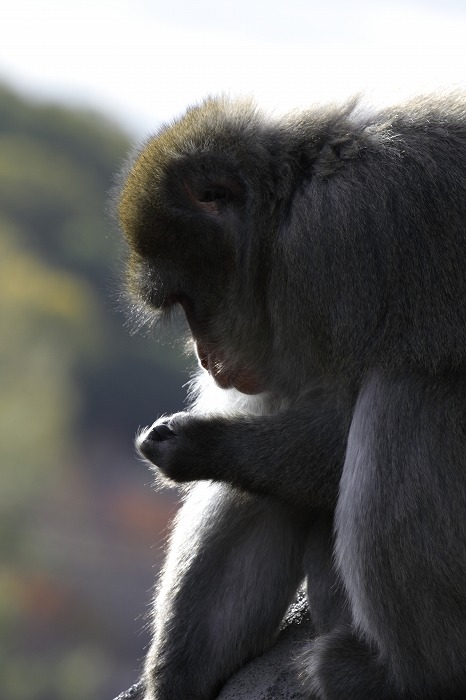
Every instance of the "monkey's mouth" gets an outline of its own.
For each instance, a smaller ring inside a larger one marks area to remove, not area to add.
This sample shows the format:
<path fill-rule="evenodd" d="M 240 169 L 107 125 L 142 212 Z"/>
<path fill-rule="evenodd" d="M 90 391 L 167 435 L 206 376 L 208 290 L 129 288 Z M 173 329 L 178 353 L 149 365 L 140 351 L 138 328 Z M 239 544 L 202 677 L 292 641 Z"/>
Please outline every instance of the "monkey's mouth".
<path fill-rule="evenodd" d="M 251 395 L 261 393 L 264 389 L 261 381 L 256 372 L 245 367 L 233 365 L 227 359 L 224 352 L 216 345 L 200 339 L 200 324 L 191 299 L 185 293 L 169 297 L 169 304 L 177 303 L 182 306 L 195 343 L 196 351 L 200 365 L 208 372 L 218 386 L 223 389 L 234 388 L 242 393 Z"/>
<path fill-rule="evenodd" d="M 253 372 L 241 367 L 231 367 L 225 360 L 224 354 L 219 350 L 206 343 L 199 341 L 195 341 L 196 350 L 199 361 L 201 365 L 212 377 L 219 387 L 225 389 L 234 388 L 244 394 L 258 394 L 263 390 L 260 380 Z"/>

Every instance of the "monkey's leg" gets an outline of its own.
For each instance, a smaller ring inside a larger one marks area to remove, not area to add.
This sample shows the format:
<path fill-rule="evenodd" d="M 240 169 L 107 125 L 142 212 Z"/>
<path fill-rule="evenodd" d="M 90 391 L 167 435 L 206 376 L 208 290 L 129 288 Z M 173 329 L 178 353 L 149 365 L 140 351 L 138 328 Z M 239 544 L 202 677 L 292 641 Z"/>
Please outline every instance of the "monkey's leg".
<path fill-rule="evenodd" d="M 318 700 L 383 700 L 464 700 L 465 696 L 464 688 L 460 690 L 446 687 L 429 689 L 428 685 L 421 690 L 398 687 L 391 681 L 387 663 L 382 658 L 375 645 L 372 646 L 348 626 L 338 628 L 313 642 L 307 658 L 303 655 L 305 673 L 309 676 L 308 689 Z"/>
<path fill-rule="evenodd" d="M 146 700 L 208 700 L 215 697 L 228 677 L 248 660 L 261 652 L 273 642 L 285 612 L 303 578 L 303 555 L 308 527 L 303 515 L 296 510 L 290 511 L 277 504 L 240 493 L 228 486 L 208 482 L 194 486 L 180 512 L 173 533 L 154 609 L 154 628 L 153 641 L 145 664 Z"/>
<path fill-rule="evenodd" d="M 391 697 L 452 700 L 466 696 L 465 646 L 466 642 L 466 492 L 464 486 L 466 470 L 466 376 L 459 374 L 432 376 L 403 373 L 398 376 L 375 370 L 365 383 L 356 404 L 348 441 L 347 455 L 340 484 L 340 493 L 336 514 L 336 559 L 348 596 L 355 625 L 374 650 L 371 657 L 360 641 L 350 635 L 338 637 L 319 672 L 327 689 L 322 698 L 337 698 L 339 685 L 332 685 L 331 675 L 348 676 L 354 689 L 353 698 Z M 395 691 L 388 695 L 384 687 L 382 662 Z M 380 688 L 380 694 L 372 694 L 372 687 Z M 361 658 L 369 660 L 362 669 Z M 325 642 L 328 650 L 332 638 Z"/>
<path fill-rule="evenodd" d="M 303 655 L 304 671 L 309 678 L 308 689 L 321 700 L 381 700 L 401 700 L 407 696 L 400 696 L 389 683 L 386 665 L 380 661 L 378 651 L 353 633 L 349 625 L 337 628 L 331 632 L 318 638 L 311 644 L 309 655 Z"/>

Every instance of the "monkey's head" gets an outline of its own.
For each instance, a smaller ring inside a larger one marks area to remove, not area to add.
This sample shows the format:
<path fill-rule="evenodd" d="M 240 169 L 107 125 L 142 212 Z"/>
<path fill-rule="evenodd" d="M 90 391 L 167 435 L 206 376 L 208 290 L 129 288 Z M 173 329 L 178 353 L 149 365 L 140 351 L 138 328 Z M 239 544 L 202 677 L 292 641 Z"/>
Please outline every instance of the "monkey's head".
<path fill-rule="evenodd" d="M 199 361 L 222 388 L 234 387 L 245 393 L 257 393 L 266 388 L 266 362 L 271 338 L 265 290 L 268 273 L 267 247 L 264 242 L 270 232 L 261 224 L 273 218 L 272 175 L 268 163 L 269 154 L 259 138 L 266 128 L 254 107 L 248 103 L 235 103 L 234 110 L 226 100 L 208 100 L 202 106 L 189 110 L 182 120 L 162 130 L 145 144 L 129 167 L 119 201 L 119 220 L 129 246 L 128 282 L 132 296 L 157 314 L 167 312 L 176 304 L 183 306 L 196 345 Z M 260 256 L 256 253 L 258 245 L 262 248 Z M 271 181 L 264 181 L 264 173 Z"/>
<path fill-rule="evenodd" d="M 119 221 L 129 247 L 128 285 L 135 301 L 158 315 L 178 305 L 183 307 L 197 347 L 200 362 L 222 388 L 233 387 L 247 394 L 277 388 L 294 391 L 307 384 L 332 356 L 329 308 L 339 303 L 341 275 L 338 271 L 338 242 L 332 241 L 332 222 L 322 236 L 321 218 L 333 215 L 333 203 L 320 202 L 323 195 L 307 196 L 308 183 L 318 182 L 322 187 L 331 172 L 338 172 L 348 157 L 346 141 L 348 107 L 317 110 L 276 121 L 266 118 L 249 102 L 209 99 L 148 140 L 127 168 L 119 202 Z M 350 143 L 353 154 L 359 149 Z"/>
<path fill-rule="evenodd" d="M 397 110 L 363 117 L 352 104 L 315 109 L 276 120 L 265 119 L 251 103 L 209 99 L 148 140 L 128 167 L 119 201 L 119 220 L 129 246 L 128 281 L 135 299 L 158 315 L 182 305 L 196 343 L 199 360 L 221 387 L 252 393 L 276 389 L 278 394 L 295 395 L 316 379 L 333 381 L 337 376 L 356 380 L 371 366 L 382 365 L 397 369 L 415 367 L 422 370 L 463 365 L 466 340 L 464 253 L 464 198 L 459 195 L 464 176 L 461 140 L 464 127 L 463 102 L 452 102 L 446 114 L 431 101 L 412 102 L 400 116 Z M 448 142 L 435 124 L 452 123 Z"/>

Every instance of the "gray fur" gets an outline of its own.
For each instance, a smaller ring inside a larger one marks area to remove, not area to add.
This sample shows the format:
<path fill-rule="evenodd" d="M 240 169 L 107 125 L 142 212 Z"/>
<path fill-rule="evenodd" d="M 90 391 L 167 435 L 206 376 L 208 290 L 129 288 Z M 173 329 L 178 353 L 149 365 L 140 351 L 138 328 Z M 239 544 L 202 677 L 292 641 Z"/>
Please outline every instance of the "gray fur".
<path fill-rule="evenodd" d="M 211 700 L 235 670 L 273 643 L 287 607 L 305 576 L 317 639 L 300 653 L 302 687 L 320 700 L 454 700 L 466 697 L 466 250 L 465 215 L 466 99 L 459 94 L 418 99 L 393 109 L 367 114 L 356 103 L 293 114 L 281 120 L 267 119 L 249 103 L 210 99 L 149 140 L 126 171 L 118 211 L 130 250 L 129 285 L 142 307 L 157 316 L 182 303 L 202 362 L 216 380 L 201 372 L 199 396 L 191 411 L 159 420 L 138 438 L 138 449 L 171 480 L 198 483 L 190 488 L 174 530 L 155 605 L 153 642 L 145 664 L 146 700 Z"/>

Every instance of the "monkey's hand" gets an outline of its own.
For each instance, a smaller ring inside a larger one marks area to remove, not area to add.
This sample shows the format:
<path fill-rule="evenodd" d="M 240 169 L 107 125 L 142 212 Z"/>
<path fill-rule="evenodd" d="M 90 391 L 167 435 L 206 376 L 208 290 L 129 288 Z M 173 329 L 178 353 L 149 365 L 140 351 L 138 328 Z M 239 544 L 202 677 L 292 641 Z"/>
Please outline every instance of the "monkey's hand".
<path fill-rule="evenodd" d="M 139 436 L 136 442 L 136 446 L 141 455 L 161 470 L 166 477 L 177 482 L 186 482 L 205 479 L 215 478 L 214 474 L 209 472 L 208 465 L 211 460 L 213 447 L 209 427 L 209 419 L 195 416 L 187 412 L 180 412 L 168 417 L 161 418 Z"/>
<path fill-rule="evenodd" d="M 136 446 L 141 454 L 160 469 L 163 475 L 177 482 L 208 480 L 224 482 L 247 492 L 271 496 L 295 506 L 301 503 L 306 506 L 333 508 L 337 499 L 340 476 L 345 454 L 348 426 L 337 405 L 325 397 L 314 396 L 309 404 L 291 408 L 276 414 L 257 416 L 198 415 L 182 412 L 159 420 L 139 437 Z"/>

